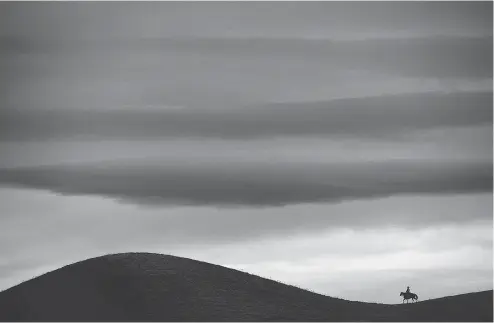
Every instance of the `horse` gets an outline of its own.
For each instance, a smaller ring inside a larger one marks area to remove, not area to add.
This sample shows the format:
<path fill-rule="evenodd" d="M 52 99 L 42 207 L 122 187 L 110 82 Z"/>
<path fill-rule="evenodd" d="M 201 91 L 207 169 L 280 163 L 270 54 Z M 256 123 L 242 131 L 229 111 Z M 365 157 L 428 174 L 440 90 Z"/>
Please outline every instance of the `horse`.
<path fill-rule="evenodd" d="M 412 299 L 412 301 L 418 301 L 418 296 L 414 293 L 408 292 L 400 292 L 400 296 L 403 296 L 403 304 L 405 300 L 407 300 L 407 304 L 409 299 Z"/>

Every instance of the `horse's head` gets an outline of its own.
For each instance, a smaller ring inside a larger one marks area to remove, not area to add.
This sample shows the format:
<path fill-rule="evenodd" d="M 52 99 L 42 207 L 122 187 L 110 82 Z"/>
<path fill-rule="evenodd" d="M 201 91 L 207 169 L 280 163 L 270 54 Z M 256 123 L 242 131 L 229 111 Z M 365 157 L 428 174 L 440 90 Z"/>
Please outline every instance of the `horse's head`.
<path fill-rule="evenodd" d="M 400 292 L 400 296 L 403 296 L 405 294 L 402 292 Z"/>

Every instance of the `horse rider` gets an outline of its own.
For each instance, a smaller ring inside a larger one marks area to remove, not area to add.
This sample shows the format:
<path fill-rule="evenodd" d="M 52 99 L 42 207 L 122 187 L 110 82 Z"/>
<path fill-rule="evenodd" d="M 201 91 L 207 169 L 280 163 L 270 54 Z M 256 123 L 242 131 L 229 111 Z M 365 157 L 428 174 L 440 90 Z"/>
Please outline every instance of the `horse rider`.
<path fill-rule="evenodd" d="M 408 285 L 407 288 L 406 293 L 409 294 L 410 292 L 410 288 Z"/>

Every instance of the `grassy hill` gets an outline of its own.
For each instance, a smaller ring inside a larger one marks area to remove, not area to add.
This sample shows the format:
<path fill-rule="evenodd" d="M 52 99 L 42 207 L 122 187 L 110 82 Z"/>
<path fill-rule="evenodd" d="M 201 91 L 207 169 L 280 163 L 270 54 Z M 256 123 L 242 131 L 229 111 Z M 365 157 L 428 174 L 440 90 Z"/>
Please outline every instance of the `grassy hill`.
<path fill-rule="evenodd" d="M 246 273 L 213 264 L 173 256 L 145 253 L 126 253 L 103 256 L 72 264 L 20 284 L 0 293 L 0 320 L 5 321 L 489 321 L 493 321 L 493 290 L 424 301 L 415 304 L 391 305 L 356 302 L 328 297 Z"/>

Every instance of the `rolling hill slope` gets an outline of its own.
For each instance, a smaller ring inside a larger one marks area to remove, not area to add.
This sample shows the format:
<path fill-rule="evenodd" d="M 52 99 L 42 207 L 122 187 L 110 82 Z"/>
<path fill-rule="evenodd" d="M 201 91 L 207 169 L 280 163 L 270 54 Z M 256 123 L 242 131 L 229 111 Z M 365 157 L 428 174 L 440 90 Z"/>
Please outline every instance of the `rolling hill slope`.
<path fill-rule="evenodd" d="M 0 293 L 0 320 L 5 321 L 421 321 L 492 321 L 493 291 L 467 294 L 403 305 L 390 305 L 355 302 L 332 298 L 221 266 L 173 256 L 145 253 L 126 253 L 109 255 L 90 259 L 69 265 L 20 284 Z"/>

